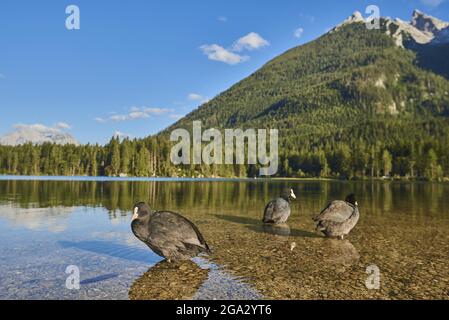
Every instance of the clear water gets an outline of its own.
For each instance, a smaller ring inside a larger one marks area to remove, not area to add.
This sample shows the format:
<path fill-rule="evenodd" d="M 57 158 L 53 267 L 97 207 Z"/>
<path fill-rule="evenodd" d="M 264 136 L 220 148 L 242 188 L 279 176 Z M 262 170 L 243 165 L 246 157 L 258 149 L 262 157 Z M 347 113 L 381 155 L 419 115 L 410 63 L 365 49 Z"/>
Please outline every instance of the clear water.
<path fill-rule="evenodd" d="M 2 177 L 0 181 L 0 299 L 250 299 L 257 298 L 292 299 L 449 299 L 449 212 L 447 196 L 449 185 L 433 183 L 250 180 L 234 181 L 156 179 L 124 179 L 46 178 L 42 179 Z M 169 265 L 135 238 L 130 229 L 131 208 L 138 201 L 147 201 L 152 207 L 180 212 L 197 224 L 215 253 L 209 257 L 201 257 L 189 263 Z M 361 211 L 360 222 L 344 241 L 325 238 L 315 230 L 311 217 L 322 209 L 331 199 L 343 199 L 350 192 L 356 193 Z M 293 188 L 299 199 L 292 204 L 292 214 L 287 225 L 274 228 L 263 226 L 260 222 L 265 203 L 276 196 L 287 185 Z M 68 289 L 66 268 L 71 265 L 77 266 L 80 272 L 80 289 Z M 368 266 L 376 266 L 380 273 L 380 289 L 370 289 L 366 286 Z"/>

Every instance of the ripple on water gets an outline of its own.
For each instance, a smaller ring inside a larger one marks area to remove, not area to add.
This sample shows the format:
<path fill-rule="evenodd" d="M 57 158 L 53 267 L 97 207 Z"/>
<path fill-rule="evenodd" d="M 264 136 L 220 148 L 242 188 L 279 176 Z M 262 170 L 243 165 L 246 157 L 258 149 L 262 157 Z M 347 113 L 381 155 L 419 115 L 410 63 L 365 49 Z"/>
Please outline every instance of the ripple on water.
<path fill-rule="evenodd" d="M 251 299 L 255 298 L 282 299 L 449 299 L 449 208 L 447 204 L 448 184 L 415 183 L 352 182 L 274 180 L 221 182 L 213 181 L 196 182 L 58 181 L 0 181 L 0 299 Z M 155 208 L 180 212 L 196 224 L 214 251 L 210 257 L 175 265 L 168 264 L 135 238 L 130 229 L 130 210 L 136 200 L 146 200 Z M 351 192 L 358 194 L 361 216 L 358 224 L 344 241 L 327 239 L 317 232 L 311 218 L 333 199 L 341 199 Z M 299 200 L 292 203 L 292 213 L 287 224 L 280 226 L 265 226 L 260 220 L 266 202 L 276 196 L 287 183 L 299 196 Z M 65 286 L 67 265 L 77 265 L 80 270 L 81 290 L 68 290 Z M 367 277 L 366 268 L 371 265 L 377 265 L 381 273 L 381 286 L 379 290 L 368 290 L 365 283 Z"/>

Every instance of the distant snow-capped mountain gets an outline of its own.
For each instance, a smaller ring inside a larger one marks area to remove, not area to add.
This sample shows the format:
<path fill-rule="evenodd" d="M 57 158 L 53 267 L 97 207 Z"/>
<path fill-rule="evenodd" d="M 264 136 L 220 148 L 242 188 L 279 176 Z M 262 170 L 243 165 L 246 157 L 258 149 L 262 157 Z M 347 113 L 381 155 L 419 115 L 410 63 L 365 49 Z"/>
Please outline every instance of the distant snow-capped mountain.
<path fill-rule="evenodd" d="M 449 23 L 426 14 L 418 10 L 414 10 L 411 21 L 410 22 L 404 21 L 398 18 L 393 19 L 388 17 L 382 18 L 380 19 L 381 25 L 381 29 L 394 38 L 395 42 L 398 46 L 404 47 L 407 41 L 411 41 L 418 44 L 428 44 L 435 45 L 449 43 Z M 354 23 L 363 23 L 365 20 L 360 12 L 357 11 L 330 31 L 334 32 L 346 25 Z"/>
<path fill-rule="evenodd" d="M 79 145 L 79 142 L 71 135 L 58 127 L 49 127 L 39 124 L 27 125 L 21 124 L 19 125 L 15 125 L 15 130 L 10 133 L 0 137 L 0 145 L 13 145 L 11 146 L 20 145 L 25 143 L 42 144 L 47 142 L 54 143 L 63 145 L 66 144 L 72 144 Z"/>

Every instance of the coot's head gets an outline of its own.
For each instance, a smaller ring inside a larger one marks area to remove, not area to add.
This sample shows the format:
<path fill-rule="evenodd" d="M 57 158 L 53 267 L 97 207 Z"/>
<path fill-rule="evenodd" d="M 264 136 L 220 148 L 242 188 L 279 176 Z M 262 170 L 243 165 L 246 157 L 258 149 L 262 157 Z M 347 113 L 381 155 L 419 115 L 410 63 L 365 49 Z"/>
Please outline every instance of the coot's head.
<path fill-rule="evenodd" d="M 150 207 L 144 202 L 138 202 L 134 207 L 132 219 L 133 222 L 136 218 L 137 219 L 147 216 L 151 211 Z"/>
<path fill-rule="evenodd" d="M 281 197 L 287 201 L 291 199 L 296 199 L 296 196 L 292 188 L 285 188 L 281 194 Z"/>
<path fill-rule="evenodd" d="M 346 197 L 345 201 L 355 206 L 358 206 L 358 203 L 356 199 L 355 194 L 351 194 Z"/>

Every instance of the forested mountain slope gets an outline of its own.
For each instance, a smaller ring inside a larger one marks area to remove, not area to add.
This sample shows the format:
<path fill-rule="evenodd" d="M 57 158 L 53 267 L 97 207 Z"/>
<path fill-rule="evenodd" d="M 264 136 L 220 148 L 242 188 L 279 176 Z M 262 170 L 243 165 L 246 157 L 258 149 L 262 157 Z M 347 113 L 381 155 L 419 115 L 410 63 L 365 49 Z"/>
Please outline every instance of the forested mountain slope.
<path fill-rule="evenodd" d="M 422 17 L 417 13 L 414 29 L 404 23 L 381 19 L 381 30 L 368 30 L 363 22 L 352 19 L 310 43 L 294 48 L 277 57 L 252 74 L 197 109 L 158 135 L 142 139 L 120 141 L 114 137 L 107 146 L 61 146 L 50 144 L 39 146 L 0 147 L 0 172 L 18 174 L 69 174 L 159 176 L 257 176 L 257 166 L 202 165 L 174 166 L 169 159 L 172 143 L 168 141 L 169 133 L 176 128 L 191 129 L 193 120 L 201 120 L 203 128 L 266 128 L 279 129 L 280 167 L 277 176 L 302 177 L 335 177 L 342 178 L 392 176 L 433 179 L 449 178 L 449 83 L 443 62 L 447 50 L 445 44 L 433 45 L 413 41 L 410 31 L 422 42 L 421 32 L 427 34 L 429 43 L 435 37 L 426 30 L 419 31 Z"/>
<path fill-rule="evenodd" d="M 261 69 L 193 112 L 165 131 L 165 134 L 178 127 L 190 128 L 193 120 L 201 120 L 204 127 L 233 128 L 275 128 L 280 130 L 280 151 L 283 156 L 283 175 L 328 175 L 332 172 L 341 176 L 390 175 L 388 174 L 431 176 L 447 174 L 449 132 L 448 127 L 449 105 L 449 81 L 443 77 L 420 68 L 414 52 L 397 46 L 393 38 L 385 34 L 384 30 L 368 30 L 363 23 L 351 23 L 308 44 L 293 49 L 269 62 Z"/>

